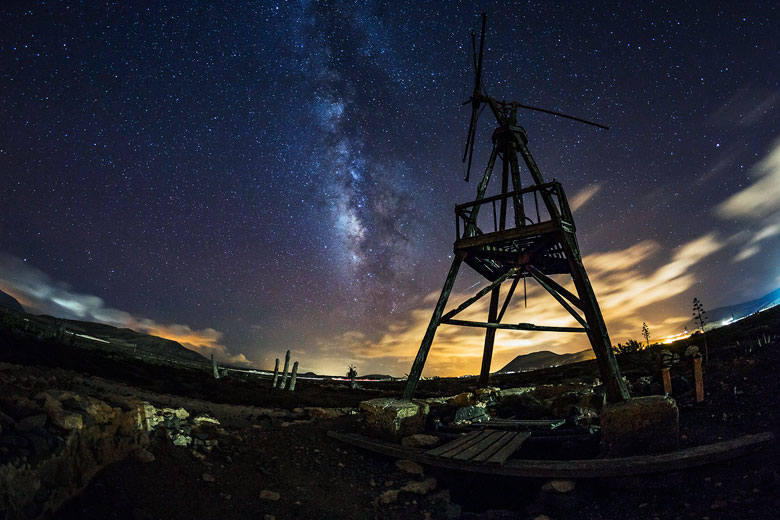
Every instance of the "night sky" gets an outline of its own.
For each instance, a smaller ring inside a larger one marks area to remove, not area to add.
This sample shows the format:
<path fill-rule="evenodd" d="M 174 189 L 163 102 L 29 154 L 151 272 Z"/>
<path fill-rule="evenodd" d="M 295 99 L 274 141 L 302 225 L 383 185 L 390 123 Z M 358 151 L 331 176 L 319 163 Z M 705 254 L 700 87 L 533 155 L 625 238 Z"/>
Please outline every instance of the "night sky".
<path fill-rule="evenodd" d="M 639 336 L 644 321 L 655 339 L 678 331 L 690 317 L 693 296 L 711 308 L 758 297 L 780 286 L 780 9 L 777 2 L 619 3 L 554 8 L 551 3 L 408 2 L 179 2 L 164 3 L 24 2 L 0 10 L 0 286 L 33 312 L 110 323 L 168 337 L 221 359 L 269 368 L 289 347 L 302 369 L 341 374 L 353 362 L 361 372 L 407 373 L 452 259 L 454 204 L 473 200 L 494 125 L 488 110 L 480 118 L 471 183 L 464 183 L 461 158 L 470 108 L 461 106 L 474 86 L 467 54 L 470 30 L 478 30 L 480 11 L 488 11 L 484 83 L 491 96 L 566 112 L 611 126 L 607 131 L 538 113 L 520 112 L 530 149 L 547 180 L 561 180 L 575 209 L 579 242 L 614 343 Z M 441 326 L 425 374 L 453 375 L 478 372 L 483 331 Z M 568 352 L 588 347 L 582 336 L 498 332 L 494 370 L 516 355 L 540 349 Z M 516 321 L 567 323 L 567 316 L 529 287 L 528 307 Z M 451 305 L 475 291 L 481 278 L 464 266 Z M 473 311 L 485 318 L 486 303 Z"/>

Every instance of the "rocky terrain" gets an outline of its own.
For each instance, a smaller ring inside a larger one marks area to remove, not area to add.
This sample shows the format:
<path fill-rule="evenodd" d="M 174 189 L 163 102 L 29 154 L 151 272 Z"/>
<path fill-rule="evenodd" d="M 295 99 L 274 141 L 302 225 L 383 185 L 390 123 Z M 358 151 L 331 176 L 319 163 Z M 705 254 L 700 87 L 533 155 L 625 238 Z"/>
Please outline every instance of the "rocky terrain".
<path fill-rule="evenodd" d="M 720 464 L 644 477 L 558 481 L 497 477 L 427 468 L 361 450 L 328 438 L 327 431 L 365 431 L 360 401 L 400 395 L 402 382 L 363 383 L 363 388 L 352 389 L 347 385 L 301 381 L 295 393 L 270 388 L 270 380 L 229 375 L 216 381 L 206 370 L 148 364 L 75 349 L 50 338 L 33 338 L 2 330 L 0 348 L 0 517 L 9 518 L 460 518 L 774 518 L 780 503 L 780 451 L 776 442 L 751 455 Z M 776 375 L 780 360 L 779 311 L 773 310 L 708 334 L 709 361 L 705 366 L 705 401 L 695 404 L 691 371 L 684 355 L 697 336 L 671 347 L 673 396 L 679 408 L 679 445 L 683 448 L 768 430 L 780 435 L 779 382 Z M 422 381 L 419 396 L 439 403 L 428 421 L 429 432 L 446 438 L 430 428 L 437 419 L 441 433 L 458 418 L 468 421 L 483 420 L 470 407 L 489 417 L 567 418 L 575 411 L 582 428 L 598 427 L 599 387 L 592 361 L 541 371 L 491 377 L 491 385 L 505 389 L 472 394 L 474 381 L 466 378 Z M 662 393 L 658 372 L 658 352 L 650 349 L 618 358 L 636 396 Z M 541 458 L 572 455 L 565 448 L 520 455 Z M 578 456 L 595 456 L 599 443 L 573 447 Z"/>

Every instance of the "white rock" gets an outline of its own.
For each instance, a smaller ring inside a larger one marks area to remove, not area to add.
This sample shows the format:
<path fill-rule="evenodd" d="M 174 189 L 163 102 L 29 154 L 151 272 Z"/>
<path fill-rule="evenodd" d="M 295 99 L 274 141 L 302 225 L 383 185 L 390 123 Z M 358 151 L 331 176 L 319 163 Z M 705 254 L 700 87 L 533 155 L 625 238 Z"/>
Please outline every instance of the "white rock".
<path fill-rule="evenodd" d="M 419 475 L 423 475 L 423 467 L 419 464 L 410 460 L 403 459 L 396 461 L 395 466 L 400 470 L 408 474 Z"/>
<path fill-rule="evenodd" d="M 552 480 L 543 485 L 542 490 L 546 492 L 551 492 L 566 493 L 575 490 L 575 482 L 571 480 Z"/>

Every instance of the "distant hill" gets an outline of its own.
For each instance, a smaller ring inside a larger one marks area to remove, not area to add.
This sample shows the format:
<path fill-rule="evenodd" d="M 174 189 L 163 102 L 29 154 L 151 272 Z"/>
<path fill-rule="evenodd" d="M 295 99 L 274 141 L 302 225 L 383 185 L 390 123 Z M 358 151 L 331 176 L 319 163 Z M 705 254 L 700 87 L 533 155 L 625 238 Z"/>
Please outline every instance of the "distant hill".
<path fill-rule="evenodd" d="M 592 349 L 587 349 L 579 352 L 568 354 L 559 354 L 549 351 L 540 351 L 518 356 L 501 369 L 496 372 L 498 373 L 528 371 L 551 367 L 564 365 L 594 359 L 595 355 Z"/>
<path fill-rule="evenodd" d="M 33 333 L 40 334 L 44 337 L 59 337 L 61 341 L 75 341 L 91 348 L 97 348 L 136 356 L 145 354 L 185 362 L 203 362 L 207 359 L 200 354 L 183 346 L 177 342 L 125 328 L 119 328 L 106 324 L 74 320 L 61 319 L 46 315 L 35 315 L 18 311 L 8 313 L 8 317 L 16 320 L 16 327 Z M 14 324 L 6 320 L 6 324 Z"/>
<path fill-rule="evenodd" d="M 0 307 L 3 307 L 20 312 L 25 312 L 25 311 L 21 304 L 12 296 L 0 290 Z"/>
<path fill-rule="evenodd" d="M 706 308 L 707 321 L 708 325 L 706 329 L 719 326 L 731 319 L 737 320 L 780 304 L 780 288 L 758 299 L 733 305 L 716 308 L 711 310 Z M 697 330 L 698 326 L 693 319 L 692 319 L 681 327 L 680 331 L 687 329 L 689 331 Z"/>

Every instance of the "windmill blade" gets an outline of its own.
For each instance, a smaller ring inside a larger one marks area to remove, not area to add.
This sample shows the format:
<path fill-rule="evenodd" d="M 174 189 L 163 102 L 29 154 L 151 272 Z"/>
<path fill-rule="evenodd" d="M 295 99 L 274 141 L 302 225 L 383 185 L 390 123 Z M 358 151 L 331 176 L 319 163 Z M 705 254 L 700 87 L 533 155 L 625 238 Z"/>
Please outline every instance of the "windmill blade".
<path fill-rule="evenodd" d="M 476 44 L 475 35 L 472 31 L 471 36 L 472 52 L 473 70 L 476 75 L 477 67 L 477 55 Z"/>
<path fill-rule="evenodd" d="M 482 71 L 483 60 L 484 52 L 484 46 L 486 23 L 486 13 L 482 13 L 482 23 L 480 40 L 479 55 L 478 61 L 476 69 L 475 86 L 475 93 L 479 91 L 481 87 Z"/>
<path fill-rule="evenodd" d="M 467 138 L 463 156 L 462 161 L 465 162 L 470 148 L 470 144 L 473 139 L 473 136 L 475 132 L 477 113 L 475 110 L 472 110 L 470 121 L 467 134 Z"/>
<path fill-rule="evenodd" d="M 472 111 L 472 115 L 470 127 L 470 135 L 467 141 L 468 159 L 468 163 L 466 173 L 465 181 L 468 182 L 470 175 L 470 171 L 472 163 L 475 140 L 476 125 L 479 114 L 476 108 Z M 465 154 L 464 156 L 464 163 L 465 161 Z"/>
<path fill-rule="evenodd" d="M 569 115 L 559 112 L 551 110 L 533 106 L 517 103 L 518 107 L 526 109 L 540 112 L 549 114 L 583 123 L 601 128 L 607 130 L 610 128 L 604 125 L 581 118 L 574 116 Z"/>
<path fill-rule="evenodd" d="M 482 12 L 482 22 L 480 39 L 479 54 L 477 58 L 476 39 L 474 33 L 471 34 L 472 48 L 472 57 L 475 70 L 475 81 L 474 90 L 471 98 L 472 110 L 467 138 L 466 146 L 464 151 L 463 162 L 468 159 L 465 181 L 468 182 L 470 177 L 470 171 L 472 163 L 477 121 L 479 116 L 479 111 L 482 101 L 481 82 L 482 84 L 482 69 L 484 53 L 484 46 L 486 23 L 486 14 Z"/>

